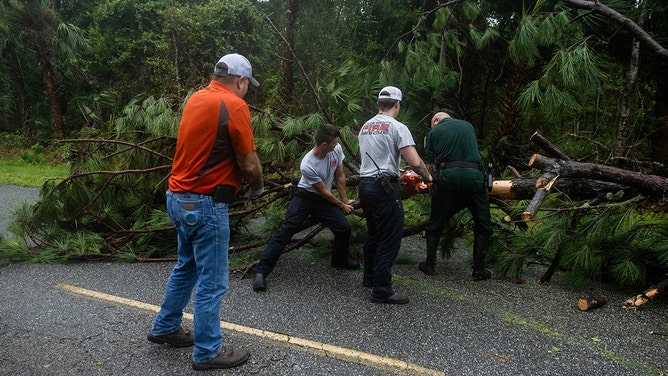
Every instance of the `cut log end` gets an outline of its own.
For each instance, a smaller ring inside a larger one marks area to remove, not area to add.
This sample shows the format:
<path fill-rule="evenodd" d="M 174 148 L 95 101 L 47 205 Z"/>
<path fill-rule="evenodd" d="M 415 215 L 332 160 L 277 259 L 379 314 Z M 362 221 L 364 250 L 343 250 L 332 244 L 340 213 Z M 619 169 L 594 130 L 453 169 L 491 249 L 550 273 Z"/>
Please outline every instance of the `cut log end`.
<path fill-rule="evenodd" d="M 533 218 L 533 216 L 531 212 L 525 211 L 522 214 L 522 220 L 525 222 L 531 222 Z"/>
<path fill-rule="evenodd" d="M 511 199 L 515 198 L 515 194 L 513 192 L 513 181 L 509 180 L 500 180 L 496 181 L 493 181 L 493 184 L 491 192 L 489 192 L 489 195 L 498 197 L 502 199 Z"/>
<path fill-rule="evenodd" d="M 578 309 L 582 311 L 586 311 L 604 306 L 607 302 L 607 299 L 603 296 L 597 296 L 595 297 L 591 297 L 580 299 L 578 301 Z"/>
<path fill-rule="evenodd" d="M 533 166 L 536 160 L 537 156 L 537 154 L 533 154 L 530 158 L 528 164 L 529 167 Z"/>

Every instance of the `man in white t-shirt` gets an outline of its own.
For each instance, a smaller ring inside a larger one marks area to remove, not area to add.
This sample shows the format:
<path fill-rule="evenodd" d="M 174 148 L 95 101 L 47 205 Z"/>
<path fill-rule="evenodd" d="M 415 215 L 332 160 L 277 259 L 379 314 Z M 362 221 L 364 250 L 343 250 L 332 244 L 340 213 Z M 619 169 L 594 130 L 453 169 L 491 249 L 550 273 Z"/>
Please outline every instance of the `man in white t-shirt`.
<path fill-rule="evenodd" d="M 301 162 L 300 168 L 302 176 L 298 184 L 297 190 L 289 203 L 283 223 L 272 236 L 267 245 L 255 270 L 256 274 L 253 284 L 253 290 L 257 292 L 266 290 L 267 283 L 266 278 L 273 270 L 286 245 L 290 242 L 293 235 L 300 231 L 304 221 L 310 216 L 332 231 L 334 235 L 334 243 L 331 261 L 331 265 L 336 268 L 349 269 L 358 269 L 360 265 L 358 261 L 349 257 L 349 240 L 351 232 L 351 228 L 345 216 L 353 211 L 352 201 L 347 198 L 345 176 L 342 163 L 345 157 L 341 147 L 338 143 L 339 133 L 338 128 L 330 124 L 324 124 L 316 131 L 315 138 L 316 146 L 305 155 Z M 338 198 L 332 191 L 332 184 L 337 186 Z"/>
<path fill-rule="evenodd" d="M 372 287 L 371 300 L 376 303 L 403 304 L 410 302 L 407 297 L 394 291 L 392 287 L 392 267 L 400 250 L 404 220 L 404 213 L 399 183 L 401 158 L 428 183 L 432 178 L 426 166 L 415 149 L 415 144 L 407 126 L 395 119 L 400 110 L 402 97 L 401 90 L 391 85 L 380 90 L 378 98 L 378 114 L 364 124 L 358 135 L 361 159 L 359 193 L 360 203 L 363 209 L 367 227 L 367 235 L 364 246 L 364 269 L 363 286 Z"/>

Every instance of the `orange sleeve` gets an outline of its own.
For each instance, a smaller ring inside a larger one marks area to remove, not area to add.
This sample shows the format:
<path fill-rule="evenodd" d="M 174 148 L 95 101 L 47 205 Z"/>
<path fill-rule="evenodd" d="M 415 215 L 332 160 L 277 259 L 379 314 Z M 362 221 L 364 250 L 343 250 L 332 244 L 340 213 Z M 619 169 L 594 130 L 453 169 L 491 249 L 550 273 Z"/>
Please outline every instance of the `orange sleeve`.
<path fill-rule="evenodd" d="M 248 106 L 244 103 L 244 105 L 240 107 L 230 114 L 230 121 L 228 129 L 232 143 L 232 146 L 235 154 L 247 154 L 256 150 L 252 128 L 250 114 Z"/>

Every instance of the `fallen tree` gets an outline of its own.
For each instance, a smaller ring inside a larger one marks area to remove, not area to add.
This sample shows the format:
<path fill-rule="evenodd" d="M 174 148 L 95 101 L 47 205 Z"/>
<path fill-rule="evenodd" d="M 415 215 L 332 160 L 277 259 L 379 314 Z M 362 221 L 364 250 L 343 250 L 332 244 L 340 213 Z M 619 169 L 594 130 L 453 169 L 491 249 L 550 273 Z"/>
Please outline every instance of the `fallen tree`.
<path fill-rule="evenodd" d="M 41 200 L 18 220 L 19 238 L 28 239 L 27 243 L 11 245 L 11 254 L 6 258 L 11 260 L 29 259 L 53 262 L 75 259 L 118 259 L 130 261 L 173 260 L 176 246 L 174 230 L 164 210 L 164 186 L 169 173 L 169 156 L 174 139 L 156 138 L 149 141 L 136 142 L 98 139 L 67 140 L 79 146 L 72 152 L 77 159 L 71 176 L 63 180 L 50 182 L 43 187 Z M 494 219 L 500 237 L 527 230 L 540 211 L 550 211 L 552 218 L 580 211 L 585 216 L 608 211 L 616 205 L 634 205 L 643 201 L 661 202 L 665 196 L 665 178 L 575 161 L 537 132 L 531 139 L 545 154 L 535 154 L 527 164 L 539 170 L 538 178 L 526 178 L 509 166 L 515 178 L 494 181 L 490 194 L 491 204 L 506 213 L 502 220 Z M 234 235 L 230 252 L 242 253 L 263 247 L 270 230 L 282 220 L 282 209 L 298 179 L 293 168 L 286 173 L 285 166 L 277 167 L 273 161 L 265 165 L 265 192 L 259 200 L 250 201 L 244 198 L 245 191 L 230 206 L 230 217 Z M 302 230 L 307 235 L 293 240 L 286 252 L 311 242 L 324 228 L 316 224 L 306 222 Z M 541 256 L 551 258 L 550 266 L 539 282 L 547 282 L 561 262 L 561 249 Z M 413 217 L 405 226 L 402 236 L 421 234 L 426 223 L 419 217 Z M 360 181 L 354 167 L 348 170 L 347 185 L 353 193 Z M 248 225 L 250 217 L 271 217 L 266 229 Z M 518 210 L 518 201 L 531 200 L 524 210 Z M 578 218 L 577 214 L 572 220 L 572 231 L 577 233 Z M 542 208 L 547 198 L 551 208 Z M 252 263 L 240 270 L 247 271 Z M 363 216 L 357 209 L 354 215 Z"/>
<path fill-rule="evenodd" d="M 575 161 L 540 134 L 536 133 L 530 139 L 549 155 L 533 154 L 527 166 L 540 170 L 540 176 L 536 179 L 523 179 L 519 177 L 512 180 L 495 182 L 494 188 L 490 194 L 504 200 L 530 199 L 521 216 L 524 223 L 533 221 L 550 193 L 559 192 L 564 201 L 572 201 L 574 205 L 571 209 L 560 207 L 556 209 L 551 208 L 552 212 L 572 213 L 558 227 L 548 228 L 543 232 L 554 232 L 546 235 L 546 239 L 553 239 L 563 236 L 562 244 L 557 244 L 553 249 L 552 258 L 546 271 L 539 279 L 539 283 L 549 282 L 553 274 L 560 265 L 566 249 L 570 252 L 569 259 L 591 260 L 592 256 L 572 256 L 573 252 L 588 253 L 595 245 L 587 246 L 587 236 L 583 238 L 582 251 L 573 250 L 579 246 L 574 240 L 587 233 L 588 223 L 597 223 L 596 217 L 610 212 L 617 204 L 603 202 L 613 200 L 625 205 L 642 206 L 656 212 L 665 212 L 668 200 L 668 178 L 598 164 Z M 630 245 L 629 241 L 642 242 L 643 237 L 652 234 L 661 237 L 665 226 L 659 218 L 655 225 L 652 219 L 645 223 L 631 224 L 628 230 L 617 232 L 617 225 L 611 222 L 609 235 L 611 239 L 620 238 L 627 247 L 647 247 L 647 245 Z M 645 261 L 638 260 L 633 262 L 629 258 L 641 251 L 637 249 L 634 253 L 620 257 L 617 268 L 633 268 L 635 276 L 645 266 Z M 534 240 L 527 240 L 527 252 L 521 259 L 528 259 L 535 250 L 547 244 L 534 244 Z M 515 265 L 511 270 L 518 270 L 516 253 L 509 249 L 509 265 Z M 642 235 L 643 229 L 656 229 Z M 654 247 L 649 246 L 655 252 L 662 252 Z M 585 223 L 581 224 L 583 218 L 588 218 Z M 623 250 L 624 246 L 613 246 Z M 520 175 L 512 169 L 516 177 Z M 577 204 L 583 200 L 586 204 Z"/>

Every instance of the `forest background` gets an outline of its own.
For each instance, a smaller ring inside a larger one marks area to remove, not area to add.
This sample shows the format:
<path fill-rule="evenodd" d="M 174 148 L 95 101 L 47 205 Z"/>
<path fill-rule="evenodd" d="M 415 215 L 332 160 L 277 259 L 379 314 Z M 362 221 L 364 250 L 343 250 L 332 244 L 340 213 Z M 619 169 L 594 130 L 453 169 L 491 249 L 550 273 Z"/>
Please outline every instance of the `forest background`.
<path fill-rule="evenodd" d="M 248 56 L 261 86 L 248 91 L 257 146 L 266 175 L 267 194 L 253 204 L 240 199 L 232 208 L 233 248 L 240 270 L 251 264 L 284 213 L 288 184 L 299 178 L 298 163 L 304 153 L 312 147 L 312 131 L 324 121 L 341 128 L 348 177 L 356 175 L 359 159 L 356 135 L 361 125 L 376 112 L 376 94 L 382 86 L 395 85 L 405 94 L 399 119 L 410 127 L 419 149 L 433 112 L 444 110 L 475 125 L 484 162 L 494 164 L 496 179 L 508 179 L 514 172 L 533 179 L 541 173 L 527 166 L 528 158 L 539 149 L 528 140 L 537 131 L 574 159 L 667 177 L 668 147 L 668 51 L 668 8 L 663 0 L 554 1 L 312 0 L 221 1 L 133 0 L 2 0 L 0 8 L 0 128 L 3 144 L 27 149 L 26 159 L 47 151 L 70 165 L 69 177 L 51 180 L 43 185 L 40 202 L 17 210 L 11 230 L 17 237 L 0 239 L 0 262 L 56 262 L 85 259 L 151 260 L 175 256 L 176 238 L 164 208 L 164 195 L 182 106 L 190 94 L 208 84 L 214 63 L 224 54 L 235 52 Z M 656 197 L 622 191 L 592 200 L 577 201 L 562 193 L 550 194 L 536 219 L 527 225 L 516 219 L 527 200 L 498 203 L 493 209 L 496 230 L 489 258 L 498 274 L 518 279 L 529 262 L 560 267 L 578 284 L 595 282 L 617 287 L 633 287 L 664 280 L 668 269 L 668 228 L 665 211 L 655 210 Z M 428 194 L 406 198 L 407 229 L 419 229 L 429 212 Z M 446 257 L 454 237 L 470 238 L 471 217 L 465 211 L 453 219 L 442 248 Z M 359 252 L 365 229 L 362 216 L 352 216 L 354 251 Z M 312 240 L 322 228 L 306 223 L 307 234 L 297 245 Z M 326 238 L 320 246 L 327 253 Z"/>

